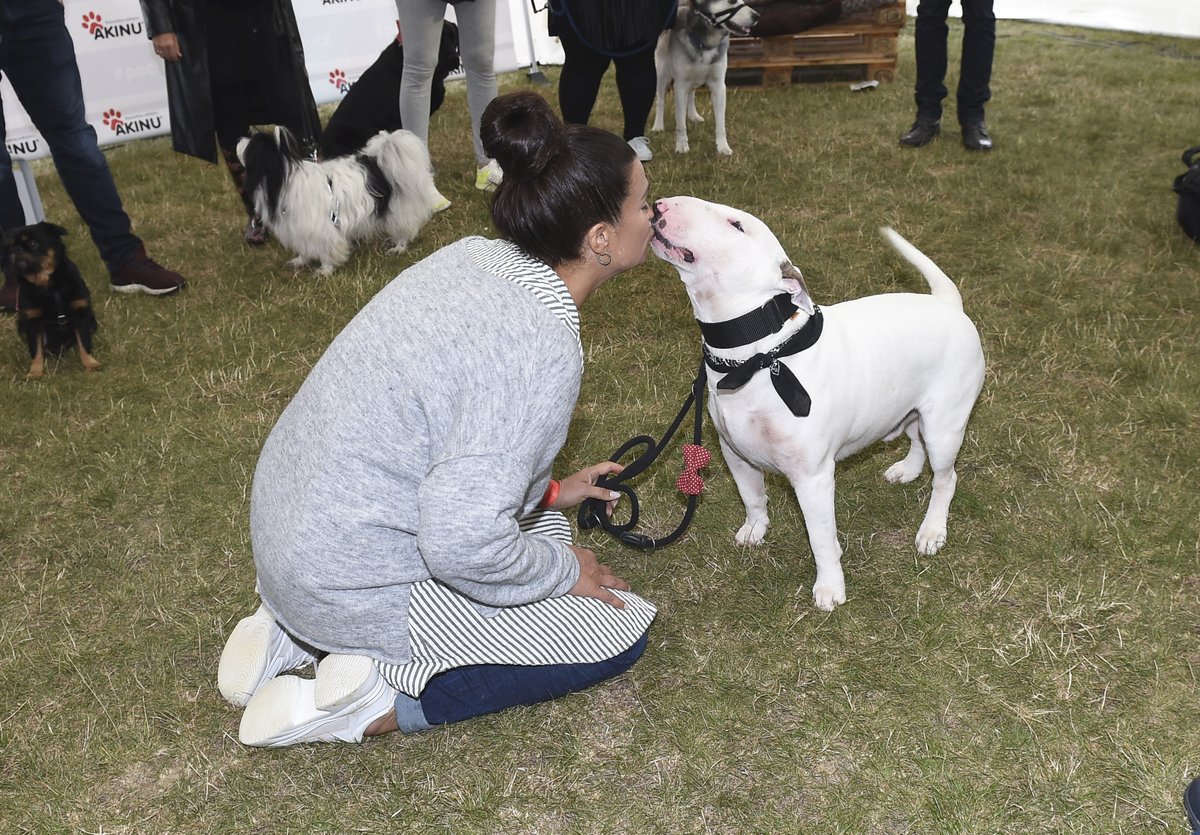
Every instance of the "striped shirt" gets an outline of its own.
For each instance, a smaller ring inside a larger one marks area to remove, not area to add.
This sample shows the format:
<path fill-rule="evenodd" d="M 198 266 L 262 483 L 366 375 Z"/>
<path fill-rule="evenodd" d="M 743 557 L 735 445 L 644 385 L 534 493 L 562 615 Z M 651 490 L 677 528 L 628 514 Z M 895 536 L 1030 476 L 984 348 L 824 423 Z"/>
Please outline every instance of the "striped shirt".
<path fill-rule="evenodd" d="M 412 586 L 409 619 L 412 659 L 403 665 L 376 662 L 386 681 L 398 690 L 416 698 L 434 675 L 456 667 L 481 664 L 531 665 L 595 663 L 612 657 L 629 648 L 647 631 L 657 612 L 653 605 L 631 592 L 613 591 L 626 603 L 623 610 L 592 598 L 567 595 L 504 609 L 485 617 L 471 601 L 436 580 L 425 580 Z M 579 313 L 564 283 L 546 264 L 532 258 L 509 241 L 475 238 L 468 243 L 468 251 L 477 265 L 530 291 L 579 339 Z M 572 540 L 571 526 L 564 515 L 554 510 L 538 510 L 521 520 L 518 525 L 525 535 L 552 537 L 569 544 Z"/>

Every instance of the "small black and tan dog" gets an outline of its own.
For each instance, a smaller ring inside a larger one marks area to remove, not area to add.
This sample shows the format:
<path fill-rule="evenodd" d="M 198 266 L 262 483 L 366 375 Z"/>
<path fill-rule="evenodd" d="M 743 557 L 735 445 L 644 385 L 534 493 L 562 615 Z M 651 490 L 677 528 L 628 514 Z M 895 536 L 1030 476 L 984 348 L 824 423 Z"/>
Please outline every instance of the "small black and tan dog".
<path fill-rule="evenodd" d="M 96 370 L 102 365 L 92 355 L 92 336 L 99 327 L 91 305 L 90 293 L 78 268 L 67 256 L 63 240 L 68 230 L 51 223 L 43 222 L 11 230 L 4 235 L 0 248 L 0 261 L 4 274 L 18 285 L 17 309 L 19 333 L 25 338 L 32 360 L 27 380 L 44 376 L 46 354 L 57 355 L 73 344 L 86 371 Z"/>

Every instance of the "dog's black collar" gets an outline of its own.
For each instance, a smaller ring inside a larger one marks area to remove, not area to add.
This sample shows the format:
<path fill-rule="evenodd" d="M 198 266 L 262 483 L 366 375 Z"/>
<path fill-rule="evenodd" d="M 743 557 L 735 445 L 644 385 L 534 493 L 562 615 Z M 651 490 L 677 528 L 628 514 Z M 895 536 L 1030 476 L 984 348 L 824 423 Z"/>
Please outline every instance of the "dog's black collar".
<path fill-rule="evenodd" d="M 817 342 L 823 330 L 823 315 L 818 306 L 814 308 L 814 312 L 805 325 L 784 341 L 769 351 L 757 354 L 743 361 L 734 361 L 713 356 L 707 343 L 704 347 L 705 362 L 711 369 L 726 374 L 716 387 L 721 390 L 736 390 L 745 384 L 759 371 L 770 367 L 772 383 L 777 393 L 793 414 L 798 417 L 807 417 L 811 409 L 811 398 L 804 387 L 786 365 L 780 362 L 780 358 L 798 353 L 809 348 Z"/>
<path fill-rule="evenodd" d="M 762 306 L 743 315 L 723 322 L 711 323 L 697 320 L 706 344 L 710 347 L 724 349 L 738 347 L 752 343 L 778 332 L 799 308 L 793 303 L 791 293 L 783 292 L 774 297 Z"/>

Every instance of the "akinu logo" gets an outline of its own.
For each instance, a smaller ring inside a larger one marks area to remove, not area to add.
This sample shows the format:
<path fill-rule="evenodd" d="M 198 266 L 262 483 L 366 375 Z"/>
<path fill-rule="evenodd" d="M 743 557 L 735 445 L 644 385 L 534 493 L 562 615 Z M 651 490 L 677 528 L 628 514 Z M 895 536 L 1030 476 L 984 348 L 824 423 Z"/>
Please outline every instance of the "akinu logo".
<path fill-rule="evenodd" d="M 348 92 L 352 85 L 348 80 L 344 72 L 340 69 L 334 69 L 329 74 L 329 81 L 343 95 Z"/>
<path fill-rule="evenodd" d="M 33 156 L 38 154 L 39 150 L 39 141 L 35 138 L 30 138 L 24 140 L 6 143 L 5 148 L 11 156 Z"/>
<path fill-rule="evenodd" d="M 82 16 L 82 27 L 96 40 L 101 40 L 126 36 L 141 36 L 144 32 L 144 25 L 141 19 L 132 18 L 105 25 L 100 15 L 92 10 Z"/>
<path fill-rule="evenodd" d="M 123 136 L 132 135 L 161 128 L 162 124 L 162 117 L 155 115 L 134 119 L 126 120 L 118 109 L 112 108 L 103 113 L 102 120 L 105 125 L 110 128 L 115 136 Z"/>

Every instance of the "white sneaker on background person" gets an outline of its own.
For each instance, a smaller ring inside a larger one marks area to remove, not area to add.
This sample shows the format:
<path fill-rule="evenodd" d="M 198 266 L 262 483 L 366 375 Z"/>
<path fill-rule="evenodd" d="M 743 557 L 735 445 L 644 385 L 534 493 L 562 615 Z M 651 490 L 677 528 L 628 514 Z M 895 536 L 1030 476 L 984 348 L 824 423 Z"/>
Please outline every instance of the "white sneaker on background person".
<path fill-rule="evenodd" d="M 648 138 L 644 136 L 639 136 L 629 140 L 628 143 L 635 152 L 639 160 L 643 162 L 647 162 L 653 159 L 653 154 L 650 147 Z"/>

